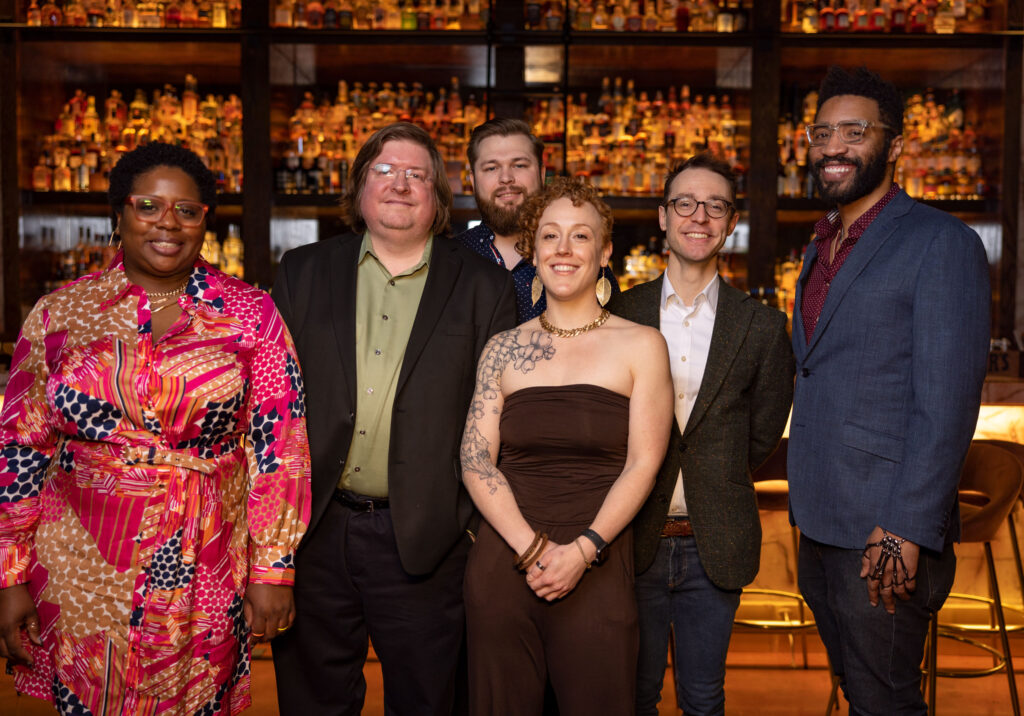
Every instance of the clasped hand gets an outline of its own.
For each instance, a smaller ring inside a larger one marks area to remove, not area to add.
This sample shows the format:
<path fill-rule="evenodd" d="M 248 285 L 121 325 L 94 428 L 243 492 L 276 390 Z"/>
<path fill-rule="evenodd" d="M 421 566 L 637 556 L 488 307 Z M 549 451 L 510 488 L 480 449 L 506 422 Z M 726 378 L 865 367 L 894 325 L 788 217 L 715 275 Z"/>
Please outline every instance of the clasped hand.
<path fill-rule="evenodd" d="M 859 577 L 867 581 L 868 597 L 872 606 L 877 606 L 880 593 L 884 608 L 890 615 L 895 613 L 895 597 L 903 601 L 909 600 L 916 587 L 916 579 L 920 549 L 918 545 L 886 531 L 877 525 L 868 538 L 862 557 L 862 565 Z"/>
<path fill-rule="evenodd" d="M 586 569 L 585 564 L 578 548 L 572 543 L 565 545 L 549 542 L 544 552 L 529 567 L 526 574 L 527 583 L 537 596 L 550 602 L 565 596 L 575 588 Z"/>
<path fill-rule="evenodd" d="M 39 619 L 27 585 L 17 584 L 0 590 L 0 658 L 8 658 L 9 664 L 33 667 L 32 659 L 23 642 L 23 633 L 27 635 L 30 642 L 38 646 L 42 646 L 40 635 Z"/>

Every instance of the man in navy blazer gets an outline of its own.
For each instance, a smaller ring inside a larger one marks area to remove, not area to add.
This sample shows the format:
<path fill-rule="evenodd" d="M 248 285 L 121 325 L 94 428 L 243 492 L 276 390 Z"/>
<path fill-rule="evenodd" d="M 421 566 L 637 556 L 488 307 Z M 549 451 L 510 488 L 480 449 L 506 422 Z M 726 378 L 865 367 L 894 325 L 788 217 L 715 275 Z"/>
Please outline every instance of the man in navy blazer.
<path fill-rule="evenodd" d="M 943 604 L 956 571 L 952 542 L 958 539 L 957 483 L 976 423 L 988 352 L 990 294 L 988 265 L 980 237 L 959 220 L 911 199 L 892 179 L 902 148 L 903 101 L 896 87 L 863 68 L 850 73 L 833 66 L 821 85 L 815 122 L 808 127 L 809 160 L 819 195 L 837 206 L 815 225 L 816 238 L 807 251 L 797 289 L 792 333 L 797 370 L 788 454 L 791 518 L 801 530 L 798 584 L 813 612 L 832 665 L 854 714 L 924 714 L 920 667 L 930 615 Z"/>

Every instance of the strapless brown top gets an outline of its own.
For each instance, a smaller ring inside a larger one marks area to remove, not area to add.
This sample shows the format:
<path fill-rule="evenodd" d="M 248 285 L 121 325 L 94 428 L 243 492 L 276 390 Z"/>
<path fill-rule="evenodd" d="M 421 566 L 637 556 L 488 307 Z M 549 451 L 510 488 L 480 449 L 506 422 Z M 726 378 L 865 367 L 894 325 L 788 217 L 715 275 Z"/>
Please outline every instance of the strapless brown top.
<path fill-rule="evenodd" d="M 538 386 L 521 389 L 506 397 L 500 421 L 501 445 L 498 466 L 507 479 L 523 515 L 536 528 L 544 525 L 585 526 L 591 523 L 611 486 L 622 472 L 626 460 L 629 420 L 629 398 L 603 387 L 586 384 L 563 386 Z"/>

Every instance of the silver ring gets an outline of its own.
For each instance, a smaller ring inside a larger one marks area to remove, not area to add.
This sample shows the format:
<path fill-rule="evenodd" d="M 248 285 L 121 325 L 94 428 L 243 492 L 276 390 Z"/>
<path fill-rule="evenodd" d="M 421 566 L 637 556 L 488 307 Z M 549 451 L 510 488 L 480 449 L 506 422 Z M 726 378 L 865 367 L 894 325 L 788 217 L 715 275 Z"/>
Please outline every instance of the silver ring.
<path fill-rule="evenodd" d="M 545 567 L 539 560 L 536 562 L 536 566 L 542 571 L 546 570 L 545 569 Z"/>

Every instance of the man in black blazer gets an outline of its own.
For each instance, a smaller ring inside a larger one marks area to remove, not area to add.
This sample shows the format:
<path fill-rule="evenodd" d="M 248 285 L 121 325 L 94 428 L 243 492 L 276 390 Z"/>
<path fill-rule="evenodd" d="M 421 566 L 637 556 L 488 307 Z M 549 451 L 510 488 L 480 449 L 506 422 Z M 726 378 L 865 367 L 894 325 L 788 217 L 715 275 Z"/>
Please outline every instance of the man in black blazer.
<path fill-rule="evenodd" d="M 611 303 L 612 310 L 625 318 L 661 329 L 668 345 L 674 384 L 676 422 L 655 488 L 633 522 L 640 634 L 637 694 L 637 715 L 656 714 L 664 675 L 670 628 L 674 635 L 674 663 L 678 704 L 688 716 L 724 713 L 725 659 L 742 587 L 751 582 L 759 569 L 761 526 L 750 472 L 773 452 L 783 431 L 792 400 L 794 361 L 785 327 L 787 317 L 725 283 L 717 274 L 717 255 L 736 225 L 735 179 L 729 166 L 707 155 L 697 155 L 678 166 L 667 176 L 659 220 L 670 248 L 667 270 L 659 279 L 630 289 Z"/>
<path fill-rule="evenodd" d="M 445 237 L 452 197 L 441 158 L 427 133 L 412 124 L 397 123 L 380 130 L 365 143 L 352 165 L 350 188 L 343 201 L 347 222 L 359 232 L 291 250 L 283 258 L 272 295 L 296 342 L 307 390 L 307 419 L 313 470 L 313 499 L 310 527 L 296 557 L 296 625 L 275 639 L 273 648 L 281 714 L 359 714 L 366 693 L 362 672 L 370 637 L 383 671 L 387 714 L 447 714 L 451 710 L 456 665 L 463 636 L 462 577 L 470 540 L 467 530 L 474 509 L 462 485 L 458 457 L 461 435 L 473 388 L 476 362 L 488 337 L 515 324 L 513 285 L 507 273 Z"/>

